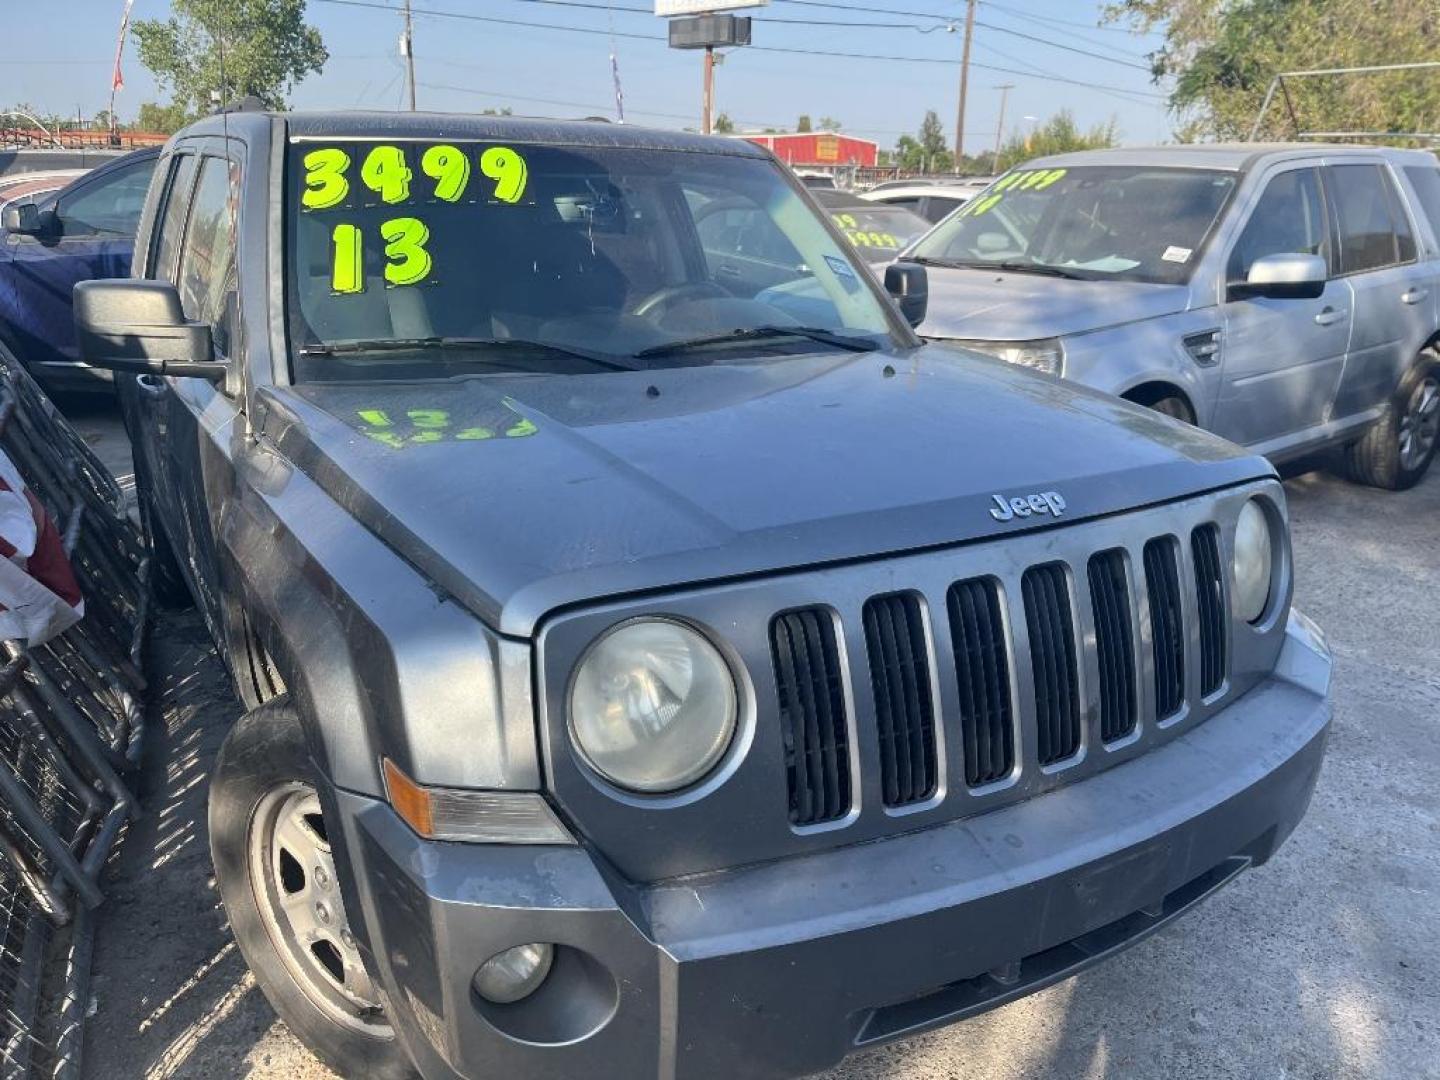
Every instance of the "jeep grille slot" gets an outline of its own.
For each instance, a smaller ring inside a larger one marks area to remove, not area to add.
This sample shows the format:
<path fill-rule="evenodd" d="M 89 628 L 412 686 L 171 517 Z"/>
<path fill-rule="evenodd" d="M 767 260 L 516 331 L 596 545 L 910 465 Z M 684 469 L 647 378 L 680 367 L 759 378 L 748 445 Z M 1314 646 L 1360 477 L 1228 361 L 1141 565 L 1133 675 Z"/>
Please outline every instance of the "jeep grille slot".
<path fill-rule="evenodd" d="M 1137 720 L 1137 698 L 1135 682 L 1135 660 L 1131 626 L 1128 575 L 1124 552 L 1117 548 L 1100 552 L 1089 560 L 1088 575 L 1091 594 L 1099 674 L 1099 691 L 1102 740 L 1107 743 L 1124 738 L 1134 731 Z"/>
<path fill-rule="evenodd" d="M 1063 761 L 1077 753 L 1080 740 L 1080 716 L 1075 633 L 1065 564 L 1053 562 L 1031 567 L 1022 577 L 1022 591 L 1029 635 L 1036 710 L 1038 761 L 1043 766 Z"/>
<path fill-rule="evenodd" d="M 914 593 L 897 593 L 871 598 L 864 606 L 863 617 L 880 748 L 883 802 L 886 806 L 895 807 L 926 801 L 936 792 L 938 781 L 934 708 L 924 620 L 919 599 Z"/>
<path fill-rule="evenodd" d="M 850 752 L 840 656 L 832 616 L 825 608 L 807 608 L 780 614 L 771 624 L 771 641 L 789 786 L 789 818 L 795 825 L 812 825 L 841 818 L 848 812 L 851 802 Z"/>
<path fill-rule="evenodd" d="M 987 577 L 956 582 L 947 592 L 947 605 L 959 694 L 961 734 L 967 785 L 977 787 L 997 782 L 1010 774 L 1014 766 L 1014 740 L 1007 640 L 997 582 Z"/>
<path fill-rule="evenodd" d="M 1192 550 L 1195 567 L 1196 591 L 1200 639 L 1201 695 L 1207 697 L 1218 691 L 1224 683 L 1227 659 L 1227 626 L 1223 571 L 1220 551 L 1218 526 L 1206 523 L 1192 531 Z"/>
<path fill-rule="evenodd" d="M 1143 553 L 1150 615 L 1154 667 L 1156 720 L 1165 720 L 1178 712 L 1184 703 L 1184 628 L 1177 561 L 1177 545 L 1173 537 L 1158 537 L 1146 543 Z"/>

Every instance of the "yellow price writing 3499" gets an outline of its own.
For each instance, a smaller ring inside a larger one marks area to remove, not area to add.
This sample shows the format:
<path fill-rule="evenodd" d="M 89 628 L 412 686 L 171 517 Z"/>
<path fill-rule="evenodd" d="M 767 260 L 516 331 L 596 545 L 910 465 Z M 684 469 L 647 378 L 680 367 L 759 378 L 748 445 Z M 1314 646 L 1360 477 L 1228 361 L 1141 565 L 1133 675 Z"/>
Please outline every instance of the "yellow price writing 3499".
<path fill-rule="evenodd" d="M 332 209 L 350 202 L 353 178 L 383 204 L 394 205 L 419 199 L 458 202 L 468 194 L 473 178 L 471 157 L 466 151 L 449 144 L 435 144 L 424 148 L 377 144 L 359 157 L 340 147 L 313 148 L 302 156 L 305 188 L 301 195 L 301 207 L 308 211 Z M 511 147 L 489 146 L 477 154 L 478 171 L 490 187 L 479 196 L 510 205 L 522 201 L 527 186 L 528 170 L 524 157 Z M 429 180 L 428 184 L 419 183 L 420 176 Z"/>

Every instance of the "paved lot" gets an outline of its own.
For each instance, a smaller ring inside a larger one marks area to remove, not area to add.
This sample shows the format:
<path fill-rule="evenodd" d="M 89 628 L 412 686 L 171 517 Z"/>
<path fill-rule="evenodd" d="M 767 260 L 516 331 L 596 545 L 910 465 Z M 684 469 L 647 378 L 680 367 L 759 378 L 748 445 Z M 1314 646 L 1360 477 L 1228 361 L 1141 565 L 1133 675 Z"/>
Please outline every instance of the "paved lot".
<path fill-rule="evenodd" d="M 1440 549 L 1440 471 L 1415 492 L 1395 495 L 1355 488 L 1321 471 L 1288 480 L 1299 567 L 1298 603 L 1327 629 L 1336 657 L 1336 719 L 1329 758 L 1309 817 L 1271 865 L 1243 877 L 1188 918 L 1109 964 L 961 1027 L 858 1057 L 830 1073 L 829 1080 L 970 1080 L 1031 1077 L 1256 1077 L 1325 1080 L 1341 1077 L 1440 1077 L 1440 727 Z M 201 626 L 193 616 L 178 616 L 159 626 L 152 661 L 160 689 L 145 787 L 147 816 L 129 833 L 101 923 L 94 984 L 97 1010 L 87 1037 L 86 1073 L 97 1080 L 142 1077 L 257 1077 L 290 1080 L 328 1076 L 272 1015 L 230 942 L 210 875 L 204 813 L 208 765 L 236 709 Z M 117 436 L 113 423 L 93 414 L 81 421 L 110 451 Z"/>

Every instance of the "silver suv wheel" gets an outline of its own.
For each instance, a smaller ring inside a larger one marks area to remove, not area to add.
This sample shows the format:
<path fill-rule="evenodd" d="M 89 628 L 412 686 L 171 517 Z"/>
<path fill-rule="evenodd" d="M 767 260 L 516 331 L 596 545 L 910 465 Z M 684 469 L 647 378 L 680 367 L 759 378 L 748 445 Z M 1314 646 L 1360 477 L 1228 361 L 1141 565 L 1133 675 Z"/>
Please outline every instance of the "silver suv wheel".
<path fill-rule="evenodd" d="M 345 913 L 318 795 L 313 787 L 302 782 L 291 782 L 272 789 L 257 803 L 247 832 L 250 876 L 258 912 L 275 949 L 306 997 L 332 1021 L 377 1036 L 388 1036 L 391 1030 L 384 1018 L 379 994 L 365 968 Z"/>
<path fill-rule="evenodd" d="M 1398 447 L 1401 466 L 1407 470 L 1415 469 L 1423 463 L 1431 452 L 1440 433 L 1440 382 L 1433 376 L 1422 380 L 1412 393 L 1401 421 L 1398 436 Z"/>

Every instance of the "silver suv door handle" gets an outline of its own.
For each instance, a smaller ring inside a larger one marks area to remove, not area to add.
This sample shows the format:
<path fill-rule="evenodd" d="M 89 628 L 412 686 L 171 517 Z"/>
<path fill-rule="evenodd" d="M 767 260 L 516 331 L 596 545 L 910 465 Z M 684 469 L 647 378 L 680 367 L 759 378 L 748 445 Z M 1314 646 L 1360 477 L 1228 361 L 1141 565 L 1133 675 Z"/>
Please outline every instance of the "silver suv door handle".
<path fill-rule="evenodd" d="M 1347 317 L 1349 311 L 1342 309 L 1337 309 L 1327 306 L 1318 314 L 1314 316 L 1315 323 L 1322 326 L 1327 326 L 1339 322 Z"/>
<path fill-rule="evenodd" d="M 1402 294 L 1401 298 L 1402 302 L 1411 305 L 1421 302 L 1429 296 L 1429 289 L 1415 287 Z"/>

